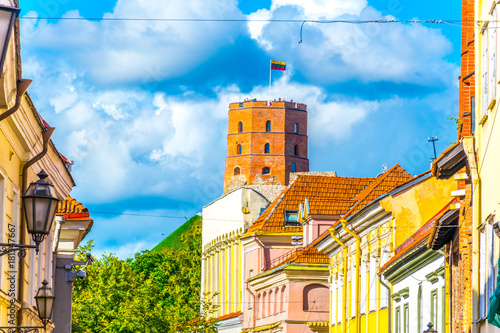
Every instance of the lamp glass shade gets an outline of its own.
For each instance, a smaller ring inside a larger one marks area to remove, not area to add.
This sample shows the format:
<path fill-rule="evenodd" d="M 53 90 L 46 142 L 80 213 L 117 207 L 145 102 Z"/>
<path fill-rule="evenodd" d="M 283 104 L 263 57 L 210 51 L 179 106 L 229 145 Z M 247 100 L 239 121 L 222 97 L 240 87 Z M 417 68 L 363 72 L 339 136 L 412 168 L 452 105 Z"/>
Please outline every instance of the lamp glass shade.
<path fill-rule="evenodd" d="M 0 52 L 2 52 L 0 56 L 0 72 L 4 73 L 3 72 L 3 67 L 10 38 L 13 24 L 18 15 L 20 10 L 17 8 L 2 6 L 0 6 Z"/>
<path fill-rule="evenodd" d="M 28 232 L 32 235 L 35 242 L 43 240 L 44 236 L 50 233 L 51 228 L 58 205 L 59 199 L 54 195 L 53 186 L 44 179 L 48 176 L 43 170 L 37 175 L 41 178 L 37 182 L 31 183 L 22 199 L 23 199 L 23 203 Z"/>
<path fill-rule="evenodd" d="M 45 323 L 49 321 L 52 316 L 53 309 L 54 305 L 55 296 L 51 288 L 47 287 L 48 283 L 45 279 L 42 283 L 44 285 L 38 291 L 35 297 L 39 318 Z"/>

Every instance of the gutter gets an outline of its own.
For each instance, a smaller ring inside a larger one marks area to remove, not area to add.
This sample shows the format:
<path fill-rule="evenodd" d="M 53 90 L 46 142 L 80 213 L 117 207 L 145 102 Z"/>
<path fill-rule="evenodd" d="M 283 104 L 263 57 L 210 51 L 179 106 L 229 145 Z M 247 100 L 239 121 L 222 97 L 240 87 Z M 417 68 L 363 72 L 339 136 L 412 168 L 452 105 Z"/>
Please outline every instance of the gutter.
<path fill-rule="evenodd" d="M 347 332 L 346 317 L 347 319 L 347 288 L 348 284 L 346 283 L 347 277 L 347 267 L 348 253 L 348 249 L 346 245 L 335 235 L 335 228 L 330 228 L 330 234 L 333 239 L 343 248 L 343 258 L 342 262 L 343 266 L 343 274 L 344 278 L 343 285 L 343 290 L 342 292 L 343 296 L 342 300 L 343 302 L 342 309 L 341 328 L 341 332 L 343 333 Z"/>
<path fill-rule="evenodd" d="M 255 307 L 256 297 L 254 293 L 253 293 L 249 287 L 249 283 L 247 280 L 246 285 L 246 289 L 252 297 L 253 301 L 252 308 L 252 330 L 255 326 L 256 321 L 255 314 Z"/>
<path fill-rule="evenodd" d="M 347 228 L 347 220 L 340 220 L 342 225 L 342 229 L 352 236 L 352 237 L 356 239 L 356 292 L 355 315 L 355 322 L 356 332 L 361 332 L 360 323 L 361 325 L 360 316 L 360 303 L 361 297 L 360 293 L 361 289 L 360 273 L 361 263 L 361 238 L 351 230 Z M 345 282 L 344 285 L 348 285 Z"/>
<path fill-rule="evenodd" d="M 55 253 L 56 253 L 60 239 L 60 236 L 62 228 L 62 223 L 63 225 L 66 221 L 66 219 L 62 216 L 56 216 L 55 218 L 56 224 L 56 228 L 54 236 L 53 251 Z"/>
<path fill-rule="evenodd" d="M 22 188 L 21 192 L 23 196 L 27 188 L 27 172 L 28 168 L 45 156 L 48 150 L 48 146 L 50 141 L 50 138 L 56 128 L 50 127 L 46 129 L 46 131 L 42 132 L 43 147 L 42 151 L 30 160 L 23 166 L 22 175 Z M 18 282 L 19 286 L 18 290 L 19 300 L 21 304 L 23 304 L 24 286 L 24 262 L 25 258 L 20 258 L 19 265 L 19 276 L 20 278 Z M 25 215 L 21 213 L 20 234 L 20 244 L 26 244 L 25 234 L 24 230 L 26 230 L 26 222 Z M 20 311 L 19 322 L 21 325 L 23 317 L 22 311 Z"/>
<path fill-rule="evenodd" d="M 17 82 L 16 93 L 16 101 L 13 107 L 8 110 L 0 115 L 0 121 L 4 120 L 5 119 L 14 113 L 18 110 L 21 104 L 22 98 L 29 86 L 32 82 L 32 80 L 29 80 L 25 79 Z"/>
<path fill-rule="evenodd" d="M 392 299 L 389 297 L 388 302 L 388 333 L 391 333 L 392 325 L 391 319 L 392 307 Z M 379 280 L 380 284 L 388 290 L 389 295 L 390 295 L 391 290 L 389 286 L 384 282 L 383 283 L 382 277 L 383 276 L 379 275 Z"/>

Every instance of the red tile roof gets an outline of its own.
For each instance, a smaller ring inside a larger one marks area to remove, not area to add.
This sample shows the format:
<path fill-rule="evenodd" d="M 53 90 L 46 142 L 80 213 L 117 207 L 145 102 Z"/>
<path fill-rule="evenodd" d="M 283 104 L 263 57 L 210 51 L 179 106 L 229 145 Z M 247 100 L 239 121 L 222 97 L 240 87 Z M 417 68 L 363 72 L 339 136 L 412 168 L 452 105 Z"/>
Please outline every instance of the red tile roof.
<path fill-rule="evenodd" d="M 290 183 L 277 198 L 271 204 L 254 222 L 247 231 L 247 234 L 252 234 L 258 232 L 276 232 L 293 231 L 297 228 L 284 227 L 285 223 L 284 209 L 290 209 L 297 210 L 300 203 L 304 203 L 305 199 L 308 198 L 313 211 L 327 215 L 334 214 L 342 214 L 347 209 L 356 203 L 357 195 L 374 181 L 374 178 L 339 177 L 333 176 L 299 175 L 297 179 Z"/>
<path fill-rule="evenodd" d="M 68 218 L 82 218 L 89 217 L 89 213 L 87 208 L 85 207 L 79 202 L 72 198 L 68 196 L 65 201 L 59 201 L 58 208 L 55 215 L 62 215 Z"/>
<path fill-rule="evenodd" d="M 237 317 L 243 314 L 242 311 L 240 311 L 231 313 L 221 316 L 217 317 L 217 321 L 218 319 L 219 321 L 231 318 Z"/>
<path fill-rule="evenodd" d="M 407 172 L 397 164 L 396 165 L 384 173 L 380 175 L 369 185 L 364 188 L 353 203 L 352 207 L 346 212 L 343 218 L 351 216 L 361 209 L 366 205 L 379 197 L 383 194 L 389 192 L 395 188 L 413 179 L 409 173 Z M 304 248 L 295 249 L 285 254 L 280 262 L 272 262 L 270 269 L 280 266 L 284 264 L 293 262 L 298 263 L 323 264 L 328 264 L 328 257 L 324 254 L 318 251 L 315 245 L 327 235 L 330 232 L 327 230 L 313 242 Z"/>
<path fill-rule="evenodd" d="M 402 257 L 412 249 L 421 243 L 429 237 L 435 228 L 435 224 L 444 214 L 450 210 L 451 205 L 457 202 L 455 198 L 446 205 L 434 216 L 421 227 L 411 236 L 407 239 L 395 249 L 395 253 L 393 257 L 385 264 L 379 269 L 379 273 L 383 271 L 387 268 L 395 263 L 398 259 Z"/>

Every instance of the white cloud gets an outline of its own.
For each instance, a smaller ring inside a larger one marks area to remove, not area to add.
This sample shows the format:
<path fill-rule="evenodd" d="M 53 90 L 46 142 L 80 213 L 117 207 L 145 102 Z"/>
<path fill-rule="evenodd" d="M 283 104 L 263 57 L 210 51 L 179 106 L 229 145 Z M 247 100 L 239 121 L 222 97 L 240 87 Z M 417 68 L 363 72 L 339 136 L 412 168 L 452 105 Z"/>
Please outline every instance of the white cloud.
<path fill-rule="evenodd" d="M 355 80 L 366 82 L 375 82 L 388 81 L 398 83 L 407 83 L 431 86 L 450 85 L 449 77 L 458 66 L 450 64 L 445 57 L 452 52 L 452 45 L 439 29 L 426 28 L 420 24 L 365 24 L 361 25 L 336 23 L 332 24 L 305 23 L 303 29 L 303 42 L 299 44 L 299 27 L 290 30 L 290 25 L 271 23 L 248 23 L 249 35 L 265 50 L 272 52 L 272 56 L 293 64 L 298 71 L 311 81 L 326 84 Z M 325 18 L 332 19 L 368 20 L 389 19 L 375 9 L 367 5 L 366 1 L 352 1 L 334 0 L 330 1 L 282 0 L 273 0 L 271 10 L 259 10 L 248 17 L 283 19 Z"/>
<path fill-rule="evenodd" d="M 44 20 L 24 20 L 22 28 L 23 43 L 42 49 L 58 50 L 67 53 L 77 66 L 84 67 L 89 75 L 98 82 L 121 82 L 142 81 L 143 83 L 157 81 L 178 76 L 194 68 L 216 52 L 221 47 L 232 43 L 240 30 L 240 25 L 236 23 L 229 26 L 225 23 L 217 22 L 111 21 L 92 22 L 84 20 L 73 21 L 67 20 L 51 23 Z M 243 18 L 235 0 L 219 0 L 163 1 L 159 0 L 149 1 L 122 0 L 117 2 L 113 12 L 106 14 L 105 18 L 135 17 L 140 18 Z M 78 11 L 65 13 L 64 17 L 82 17 Z M 33 11 L 26 15 L 35 16 Z"/>

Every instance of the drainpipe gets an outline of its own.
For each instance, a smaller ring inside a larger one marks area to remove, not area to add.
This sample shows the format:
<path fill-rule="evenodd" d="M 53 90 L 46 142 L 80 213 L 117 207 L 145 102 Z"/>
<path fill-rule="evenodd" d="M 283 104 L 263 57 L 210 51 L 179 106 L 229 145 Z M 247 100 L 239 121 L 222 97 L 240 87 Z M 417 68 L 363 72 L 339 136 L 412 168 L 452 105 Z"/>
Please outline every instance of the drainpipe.
<path fill-rule="evenodd" d="M 341 319 L 341 333 L 347 333 L 346 317 L 347 319 L 347 282 L 346 284 L 347 276 L 347 271 L 348 249 L 346 245 L 335 235 L 335 229 L 331 227 L 330 231 L 330 235 L 343 249 L 343 273 L 344 277 L 342 294 L 343 294 L 342 318 Z"/>
<path fill-rule="evenodd" d="M 388 303 L 388 333 L 391 333 L 392 326 L 391 317 L 391 310 L 392 300 L 389 296 Z M 388 290 L 388 294 L 390 294 L 390 288 L 387 284 L 383 282 L 382 277 L 383 276 L 379 275 L 379 280 L 380 284 Z"/>
<path fill-rule="evenodd" d="M 48 150 L 48 145 L 55 128 L 50 127 L 46 129 L 46 131 L 42 132 L 42 138 L 43 148 L 41 152 L 30 160 L 23 166 L 22 175 L 22 189 L 21 193 L 24 194 L 27 188 L 27 172 L 28 168 L 45 156 Z M 24 286 L 23 279 L 24 281 L 24 262 L 25 258 L 21 258 L 19 264 L 19 294 L 18 292 L 20 304 L 23 304 Z M 25 238 L 26 222 L 24 214 L 21 214 L 20 237 L 20 244 L 25 244 L 26 240 Z M 19 322 L 21 325 L 23 319 L 22 312 L 20 311 Z"/>
<path fill-rule="evenodd" d="M 355 281 L 356 287 L 356 292 L 355 315 L 355 322 L 356 332 L 360 332 L 360 303 L 361 297 L 360 293 L 361 289 L 360 278 L 361 256 L 361 238 L 351 230 L 347 228 L 347 220 L 340 220 L 342 225 L 342 229 L 344 230 L 354 238 L 356 239 L 356 283 Z"/>
<path fill-rule="evenodd" d="M 253 234 L 252 235 L 253 239 L 261 249 L 259 258 L 261 267 L 261 272 L 265 271 L 267 264 L 266 266 L 265 259 L 264 246 L 261 241 L 257 238 L 257 234 L 255 233 Z"/>
<path fill-rule="evenodd" d="M 33 80 L 29 80 L 26 79 L 19 81 L 17 83 L 16 101 L 13 107 L 0 115 L 0 121 L 4 120 L 5 119 L 17 111 L 21 105 L 22 97 L 28 88 L 32 81 Z"/>
<path fill-rule="evenodd" d="M 53 251 L 55 253 L 56 253 L 60 239 L 60 237 L 62 226 L 66 221 L 66 219 L 62 216 L 57 216 L 55 217 L 56 227 L 54 236 Z"/>
<path fill-rule="evenodd" d="M 256 297 L 254 293 L 253 293 L 249 287 L 249 283 L 250 282 L 246 281 L 246 289 L 252 297 L 253 301 L 252 308 L 252 328 L 256 327 L 255 326 L 256 321 L 255 314 L 255 307 Z"/>

